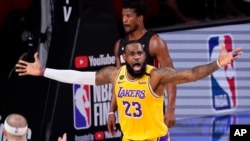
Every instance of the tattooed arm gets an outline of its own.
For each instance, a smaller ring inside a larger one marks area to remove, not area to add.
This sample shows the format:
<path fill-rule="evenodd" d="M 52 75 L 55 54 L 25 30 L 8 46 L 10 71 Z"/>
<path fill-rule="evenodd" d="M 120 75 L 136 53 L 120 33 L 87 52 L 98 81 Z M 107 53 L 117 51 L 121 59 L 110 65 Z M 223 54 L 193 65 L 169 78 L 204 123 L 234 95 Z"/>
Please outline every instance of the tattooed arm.
<path fill-rule="evenodd" d="M 105 67 L 101 69 L 96 72 L 96 82 L 95 80 L 96 85 L 101 85 L 109 83 L 113 83 L 115 79 L 118 69 L 116 67 L 112 66 L 109 66 Z"/>
<path fill-rule="evenodd" d="M 157 73 L 164 75 L 161 80 L 160 83 L 164 83 L 162 84 L 169 83 L 180 84 L 189 82 L 193 82 L 201 79 L 207 76 L 220 68 L 217 64 L 216 61 L 213 62 L 206 65 L 197 66 L 191 69 L 180 71 L 175 72 L 173 69 L 165 68 L 159 69 L 158 68 Z M 167 72 L 167 76 L 166 74 Z"/>
<path fill-rule="evenodd" d="M 161 68 L 154 71 L 157 76 L 158 76 L 159 82 L 159 83 L 164 84 L 168 83 L 179 84 L 196 81 L 201 79 L 207 76 L 220 68 L 225 66 L 231 63 L 232 60 L 236 60 L 237 59 L 241 56 L 243 52 L 242 51 L 239 47 L 230 52 L 227 52 L 224 45 L 222 45 L 220 53 L 218 60 L 214 61 L 214 62 L 204 65 L 197 66 L 190 69 L 177 72 L 170 68 Z"/>

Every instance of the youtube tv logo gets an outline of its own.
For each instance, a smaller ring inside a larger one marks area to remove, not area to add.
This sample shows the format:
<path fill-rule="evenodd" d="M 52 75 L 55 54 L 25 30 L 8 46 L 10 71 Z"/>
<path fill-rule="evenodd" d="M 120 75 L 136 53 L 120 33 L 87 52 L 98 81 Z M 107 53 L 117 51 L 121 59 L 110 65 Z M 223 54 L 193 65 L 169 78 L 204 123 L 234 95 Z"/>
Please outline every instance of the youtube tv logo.
<path fill-rule="evenodd" d="M 75 68 L 79 68 L 77 69 L 82 68 L 86 68 L 90 65 L 89 64 L 88 56 L 79 56 L 75 57 Z"/>

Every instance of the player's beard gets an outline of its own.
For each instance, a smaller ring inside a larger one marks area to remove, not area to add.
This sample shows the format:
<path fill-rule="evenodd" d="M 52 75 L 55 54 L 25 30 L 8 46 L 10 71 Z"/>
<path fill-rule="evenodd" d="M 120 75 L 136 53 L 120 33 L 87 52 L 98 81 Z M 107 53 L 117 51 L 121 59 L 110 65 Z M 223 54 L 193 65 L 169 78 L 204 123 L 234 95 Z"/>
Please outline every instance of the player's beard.
<path fill-rule="evenodd" d="M 141 67 L 141 70 L 139 72 L 135 72 L 133 69 L 133 67 L 131 67 L 126 61 L 125 63 L 128 73 L 132 76 L 136 78 L 141 78 L 145 73 L 146 75 L 146 64 L 147 64 L 145 60 Z"/>
<path fill-rule="evenodd" d="M 137 24 L 133 26 L 129 25 L 130 29 L 129 27 L 130 30 L 127 30 L 125 29 L 126 34 L 130 34 L 134 32 L 138 29 L 138 25 Z"/>

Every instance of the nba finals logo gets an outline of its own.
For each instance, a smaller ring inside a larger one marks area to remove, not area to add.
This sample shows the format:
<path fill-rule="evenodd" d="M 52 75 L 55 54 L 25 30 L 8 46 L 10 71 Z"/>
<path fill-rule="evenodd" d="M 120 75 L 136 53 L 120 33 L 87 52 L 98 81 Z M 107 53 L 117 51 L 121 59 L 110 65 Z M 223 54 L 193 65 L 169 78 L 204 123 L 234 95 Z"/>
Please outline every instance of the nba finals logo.
<path fill-rule="evenodd" d="M 237 102 L 236 81 L 236 69 L 234 61 L 233 61 L 228 65 L 221 68 L 210 75 L 210 81 L 212 100 L 212 106 L 215 111 L 233 110 L 237 106 Z M 215 61 L 218 58 L 222 44 L 225 44 L 225 47 L 228 52 L 233 50 L 232 36 L 229 34 L 225 34 L 223 35 L 218 35 L 210 36 L 208 39 L 208 54 L 209 62 Z"/>
<path fill-rule="evenodd" d="M 82 85 L 74 84 L 73 87 L 73 100 L 74 121 L 74 125 L 75 129 L 86 129 L 90 127 L 91 125 L 91 112 L 90 95 L 90 86 L 86 85 Z"/>

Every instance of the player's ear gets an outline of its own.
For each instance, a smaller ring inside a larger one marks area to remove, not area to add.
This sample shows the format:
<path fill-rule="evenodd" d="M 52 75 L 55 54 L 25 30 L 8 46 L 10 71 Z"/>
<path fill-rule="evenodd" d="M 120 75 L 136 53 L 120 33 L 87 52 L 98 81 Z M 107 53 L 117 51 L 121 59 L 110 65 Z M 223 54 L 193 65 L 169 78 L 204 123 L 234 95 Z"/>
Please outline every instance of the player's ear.
<path fill-rule="evenodd" d="M 122 56 L 124 61 L 125 59 L 126 61 L 126 56 L 124 52 Z"/>
<path fill-rule="evenodd" d="M 144 17 L 145 16 L 142 15 L 138 16 L 138 20 L 139 22 L 143 22 L 144 21 Z"/>

